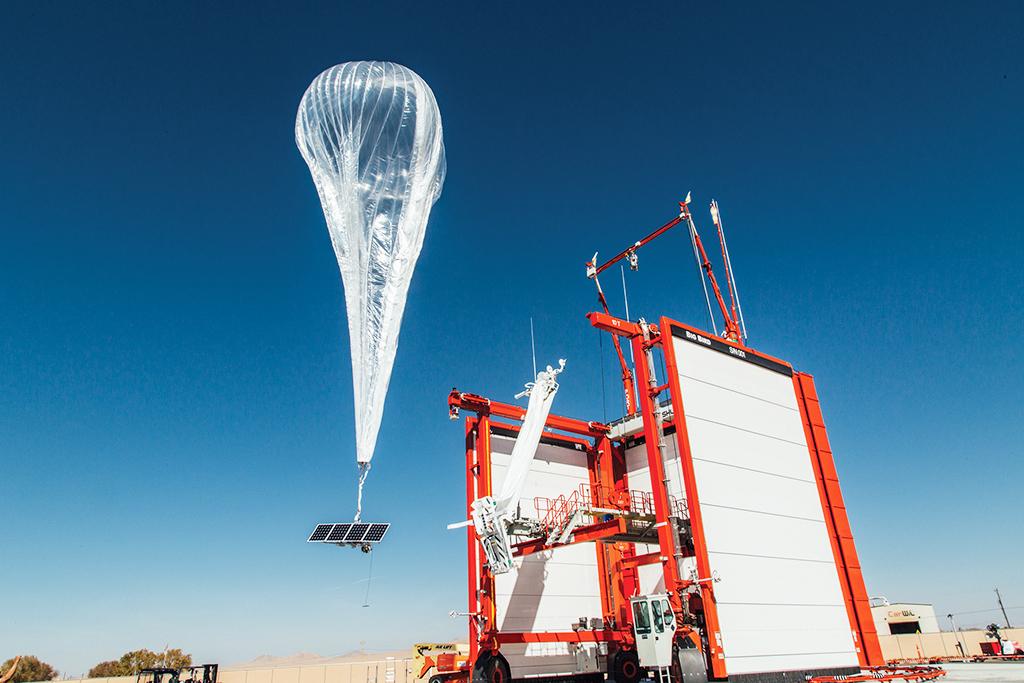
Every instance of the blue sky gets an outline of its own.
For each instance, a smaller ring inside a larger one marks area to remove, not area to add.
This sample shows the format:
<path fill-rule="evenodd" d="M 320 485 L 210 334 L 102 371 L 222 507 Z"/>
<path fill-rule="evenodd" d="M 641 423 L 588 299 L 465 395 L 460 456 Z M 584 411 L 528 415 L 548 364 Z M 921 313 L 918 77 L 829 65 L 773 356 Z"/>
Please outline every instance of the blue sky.
<path fill-rule="evenodd" d="M 608 255 L 672 217 L 677 201 L 693 189 L 699 220 L 712 196 L 721 202 L 753 347 L 792 361 L 817 379 L 870 593 L 935 604 L 940 613 L 991 609 L 997 584 L 1009 606 L 1024 605 L 1020 527 L 1024 399 L 1021 355 L 1024 151 L 1020 4 L 825 7 L 814 4 L 750 7 L 568 5 L 489 8 L 468 3 L 359 5 L 144 4 L 96 6 L 36 2 L 7 5 L 0 32 L 0 455 L 0 613 L 0 656 L 33 652 L 71 675 L 135 647 L 181 646 L 202 659 L 228 663 L 261 655 L 392 647 L 464 633 L 446 612 L 464 607 L 464 536 L 443 526 L 462 517 L 461 427 L 446 420 L 445 395 L 453 385 L 508 401 L 530 374 L 529 317 L 535 318 L 539 360 L 569 359 L 556 411 L 600 420 L 620 412 L 611 397 L 602 405 L 600 347 L 583 316 L 597 304 L 582 264 L 597 249 Z M 382 58 L 411 66 L 432 85 L 443 115 L 449 171 L 413 281 L 365 514 L 396 523 L 376 556 L 371 609 L 361 608 L 367 565 L 363 555 L 302 543 L 313 522 L 352 514 L 355 476 L 351 383 L 341 284 L 314 188 L 293 140 L 294 111 L 309 80 L 332 63 Z M 632 313 L 704 324 L 703 300 L 681 232 L 644 252 L 629 285 Z M 614 375 L 607 343 L 603 360 L 609 398 Z M 989 623 L 992 612 L 964 616 L 960 623 Z"/>

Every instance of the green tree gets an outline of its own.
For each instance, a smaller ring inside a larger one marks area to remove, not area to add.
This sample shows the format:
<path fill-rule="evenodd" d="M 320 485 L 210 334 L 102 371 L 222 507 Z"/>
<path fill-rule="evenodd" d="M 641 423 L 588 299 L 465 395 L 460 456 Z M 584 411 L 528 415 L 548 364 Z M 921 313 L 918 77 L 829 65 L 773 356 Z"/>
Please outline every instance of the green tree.
<path fill-rule="evenodd" d="M 192 666 L 192 654 L 184 653 L 181 649 L 175 648 L 166 650 L 158 656 L 159 666 L 177 669 Z"/>
<path fill-rule="evenodd" d="M 99 663 L 90 669 L 87 675 L 88 678 L 94 678 L 113 677 L 122 675 L 119 661 L 111 660 Z"/>
<path fill-rule="evenodd" d="M 142 669 L 156 667 L 157 654 L 147 649 L 140 649 L 123 654 L 118 661 L 121 676 L 136 676 Z"/>
<path fill-rule="evenodd" d="M 88 676 L 92 678 L 123 676 L 136 676 L 141 670 L 149 668 L 167 668 L 178 669 L 191 666 L 192 658 L 190 654 L 184 653 L 181 649 L 175 648 L 156 653 L 147 649 L 142 649 L 128 652 L 124 654 L 117 660 L 104 661 L 96 665 L 89 671 Z"/>
<path fill-rule="evenodd" d="M 38 681 L 48 681 L 57 678 L 59 673 L 55 668 L 32 655 L 22 657 L 9 683 L 24 683 Z M 14 657 L 0 664 L 0 675 L 7 672 L 14 663 Z"/>

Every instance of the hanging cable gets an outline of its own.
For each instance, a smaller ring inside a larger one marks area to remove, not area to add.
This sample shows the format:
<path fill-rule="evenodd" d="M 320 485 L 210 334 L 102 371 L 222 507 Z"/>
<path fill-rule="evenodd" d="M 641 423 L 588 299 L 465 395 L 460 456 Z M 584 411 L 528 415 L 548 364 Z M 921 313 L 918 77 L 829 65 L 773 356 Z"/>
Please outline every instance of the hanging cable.
<path fill-rule="evenodd" d="M 721 235 L 725 264 L 729 277 L 731 290 L 734 296 L 738 314 L 740 326 L 744 340 L 748 339 L 748 335 L 743 314 L 742 307 L 731 262 L 731 256 L 729 252 L 719 207 L 717 201 L 712 200 L 712 215 L 719 230 Z"/>
<path fill-rule="evenodd" d="M 706 281 L 698 250 L 695 236 L 696 228 L 691 216 L 687 210 L 686 218 L 689 229 L 692 248 L 698 272 L 704 292 L 707 306 L 708 320 L 709 329 L 713 334 L 717 334 Z"/>
<path fill-rule="evenodd" d="M 620 272 L 621 276 L 625 310 L 625 319 L 631 321 L 629 309 L 628 294 L 626 284 L 625 273 L 624 266 L 620 265 Z"/>
<path fill-rule="evenodd" d="M 666 382 L 668 382 L 668 376 L 667 367 L 665 361 L 665 355 L 663 350 L 660 354 L 657 354 L 660 361 L 661 368 L 662 372 L 662 377 L 664 377 Z"/>
<path fill-rule="evenodd" d="M 599 363 L 601 376 L 603 422 L 607 424 L 606 387 L 603 346 L 603 334 L 601 330 L 595 330 L 598 336 L 599 344 Z"/>
<path fill-rule="evenodd" d="M 364 602 L 363 607 L 370 607 L 368 600 L 373 576 L 373 557 L 375 553 L 371 551 L 368 553 L 369 557 L 369 569 L 368 576 L 366 581 L 367 585 L 364 597 Z"/>
<path fill-rule="evenodd" d="M 625 273 L 624 266 L 619 265 L 622 279 L 622 285 L 625 308 L 626 320 L 632 322 L 630 314 L 628 296 L 626 285 Z M 630 358 L 630 362 L 635 365 L 635 357 L 634 359 L 632 344 L 629 344 Z"/>

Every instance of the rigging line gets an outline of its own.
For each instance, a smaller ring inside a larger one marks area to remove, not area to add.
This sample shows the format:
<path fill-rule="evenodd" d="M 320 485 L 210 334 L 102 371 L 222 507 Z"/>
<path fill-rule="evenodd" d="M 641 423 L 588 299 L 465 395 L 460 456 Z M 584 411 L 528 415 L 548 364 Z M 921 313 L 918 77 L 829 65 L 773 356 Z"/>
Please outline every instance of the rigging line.
<path fill-rule="evenodd" d="M 717 214 L 718 214 L 719 228 L 722 232 L 722 240 L 725 252 L 726 267 L 729 271 L 732 289 L 734 294 L 744 340 L 748 338 L 745 322 L 735 277 L 731 263 L 731 256 L 729 252 L 724 229 L 724 223 L 721 217 L 720 209 L 716 201 L 713 200 Z"/>
<path fill-rule="evenodd" d="M 632 322 L 629 311 L 628 294 L 626 286 L 626 282 L 624 266 L 620 264 L 620 271 L 622 280 L 623 294 L 625 306 L 626 318 L 628 321 Z M 636 365 L 632 342 L 627 342 L 630 356 L 630 362 L 634 369 Z M 636 392 L 637 388 L 634 381 L 632 396 L 633 404 L 635 406 L 639 405 L 639 396 Z M 624 413 L 629 413 L 629 408 L 628 402 L 624 402 Z"/>
<path fill-rule="evenodd" d="M 665 355 L 663 350 L 658 356 L 661 366 L 662 373 L 662 377 L 664 377 L 666 382 L 668 382 L 668 378 L 667 367 L 665 361 Z M 670 396 L 668 400 L 671 400 L 671 391 Z M 657 402 L 657 398 L 655 396 L 655 402 Z"/>
<path fill-rule="evenodd" d="M 603 334 L 601 330 L 595 330 L 598 336 L 599 344 L 599 363 L 601 375 L 602 404 L 603 418 L 603 422 L 607 425 L 607 412 L 606 397 L 604 357 L 603 348 Z"/>
<path fill-rule="evenodd" d="M 365 594 L 363 607 L 370 607 L 368 600 L 373 576 L 373 559 L 374 553 L 372 550 L 368 553 L 369 555 L 369 571 L 367 581 L 367 585 Z"/>
<path fill-rule="evenodd" d="M 620 265 L 620 271 L 622 279 L 622 284 L 625 307 L 626 320 L 632 322 L 629 310 L 628 295 L 626 285 L 624 266 Z M 627 344 L 629 350 L 631 363 L 635 366 L 635 361 L 632 344 Z"/>
<path fill-rule="evenodd" d="M 710 330 L 713 334 L 717 334 L 710 302 L 710 297 L 708 291 L 704 273 L 697 247 L 695 234 L 696 228 L 691 216 L 687 213 L 687 222 L 689 229 L 691 242 L 699 277 L 700 277 L 706 300 L 708 317 L 708 322 Z"/>

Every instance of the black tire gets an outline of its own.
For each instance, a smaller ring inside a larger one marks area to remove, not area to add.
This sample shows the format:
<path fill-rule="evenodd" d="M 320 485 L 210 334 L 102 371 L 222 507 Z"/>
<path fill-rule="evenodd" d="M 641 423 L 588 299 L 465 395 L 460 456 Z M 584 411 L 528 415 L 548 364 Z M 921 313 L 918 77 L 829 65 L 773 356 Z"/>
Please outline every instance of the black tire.
<path fill-rule="evenodd" d="M 635 650 L 630 650 L 620 649 L 613 654 L 611 665 L 609 668 L 610 678 L 617 683 L 638 683 L 642 675 L 638 656 Z"/>
<path fill-rule="evenodd" d="M 445 678 L 441 676 L 432 676 L 428 681 L 428 683 L 443 683 L 445 682 Z"/>
<path fill-rule="evenodd" d="M 493 654 L 487 650 L 479 654 L 473 668 L 472 677 L 472 683 L 511 683 L 511 671 L 507 661 L 501 653 Z"/>

